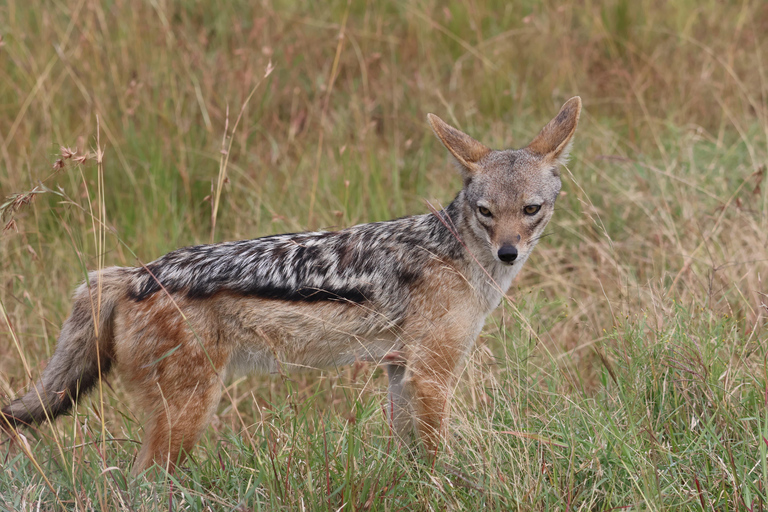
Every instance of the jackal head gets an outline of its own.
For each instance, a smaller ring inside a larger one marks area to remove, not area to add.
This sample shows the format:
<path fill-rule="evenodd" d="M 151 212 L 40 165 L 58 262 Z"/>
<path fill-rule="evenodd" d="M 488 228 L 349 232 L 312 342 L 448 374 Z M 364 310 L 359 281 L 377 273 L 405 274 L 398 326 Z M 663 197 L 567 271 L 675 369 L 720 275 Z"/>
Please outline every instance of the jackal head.
<path fill-rule="evenodd" d="M 518 150 L 493 150 L 462 132 L 450 126 L 433 114 L 428 114 L 428 119 L 435 133 L 455 158 L 463 176 L 464 188 L 457 200 L 463 212 L 463 216 L 475 237 L 488 247 L 497 262 L 513 265 L 517 261 L 525 261 L 551 218 L 561 185 L 559 166 L 566 162 L 581 110 L 581 99 L 575 96 L 565 103 L 558 114 L 541 131 L 528 146 Z"/>

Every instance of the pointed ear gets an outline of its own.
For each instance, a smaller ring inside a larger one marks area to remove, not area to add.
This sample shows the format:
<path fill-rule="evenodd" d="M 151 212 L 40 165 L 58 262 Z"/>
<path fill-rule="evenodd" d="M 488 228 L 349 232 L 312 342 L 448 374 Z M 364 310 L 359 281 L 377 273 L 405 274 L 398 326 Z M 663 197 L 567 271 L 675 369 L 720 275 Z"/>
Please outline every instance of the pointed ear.
<path fill-rule="evenodd" d="M 528 151 L 535 154 L 555 161 L 563 165 L 567 160 L 573 135 L 576 129 L 580 115 L 582 103 L 580 97 L 576 96 L 567 101 L 563 106 L 557 116 L 548 123 L 527 147 Z"/>
<path fill-rule="evenodd" d="M 456 159 L 468 172 L 472 173 L 477 171 L 477 162 L 492 151 L 491 149 L 457 129 L 452 127 L 435 115 L 430 113 L 426 115 L 434 132 L 444 145 Z"/>

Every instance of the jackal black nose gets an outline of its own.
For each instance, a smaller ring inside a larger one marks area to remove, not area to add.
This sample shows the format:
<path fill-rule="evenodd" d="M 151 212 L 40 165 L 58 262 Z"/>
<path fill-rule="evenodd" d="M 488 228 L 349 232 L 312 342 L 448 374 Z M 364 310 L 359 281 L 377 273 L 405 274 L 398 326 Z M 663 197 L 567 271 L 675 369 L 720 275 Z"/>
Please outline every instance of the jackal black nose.
<path fill-rule="evenodd" d="M 498 251 L 498 256 L 500 260 L 506 263 L 512 263 L 516 259 L 518 255 L 518 251 L 516 247 L 510 244 L 502 246 Z"/>

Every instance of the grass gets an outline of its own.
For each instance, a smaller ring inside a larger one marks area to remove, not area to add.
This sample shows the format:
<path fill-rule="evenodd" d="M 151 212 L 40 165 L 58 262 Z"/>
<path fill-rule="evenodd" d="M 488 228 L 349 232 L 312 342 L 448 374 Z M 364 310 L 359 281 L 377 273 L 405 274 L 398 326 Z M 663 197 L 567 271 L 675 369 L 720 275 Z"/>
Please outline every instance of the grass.
<path fill-rule="evenodd" d="M 764 181 L 768 150 L 768 82 L 765 70 L 767 10 L 761 2 L 638 1 L 576 2 L 280 2 L 44 2 L 8 0 L 0 8 L 0 197 L 21 194 L 3 219 L 7 227 L 0 237 L 0 383 L 3 404 L 23 390 L 49 359 L 73 289 L 89 269 L 149 261 L 178 246 L 308 229 L 339 227 L 427 211 L 424 200 L 446 204 L 460 187 L 460 180 L 424 119 L 432 111 L 493 147 L 523 146 L 570 95 L 580 94 L 586 104 L 555 218 L 502 308 L 490 319 L 457 389 L 448 442 L 433 467 L 400 452 L 383 421 L 385 379 L 378 368 L 364 366 L 278 378 L 254 377 L 230 383 L 218 414 L 184 472 L 134 480 L 128 472 L 143 432 L 117 380 L 80 403 L 74 415 L 25 435 L 29 445 L 0 444 L 0 509 L 151 510 L 181 507 L 192 510 L 406 510 L 487 508 L 491 510 L 764 510 L 768 483 L 768 358 L 767 337 L 768 187 Z M 62 146 L 78 150 L 54 173 Z"/>

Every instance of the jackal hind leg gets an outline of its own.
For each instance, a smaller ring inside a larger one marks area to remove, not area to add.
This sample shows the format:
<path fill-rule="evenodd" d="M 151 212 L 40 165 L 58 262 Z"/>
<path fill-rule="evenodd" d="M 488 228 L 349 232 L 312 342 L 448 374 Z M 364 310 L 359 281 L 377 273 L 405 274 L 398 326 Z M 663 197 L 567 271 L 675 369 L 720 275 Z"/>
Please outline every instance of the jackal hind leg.
<path fill-rule="evenodd" d="M 219 402 L 222 392 L 222 387 L 218 378 L 212 379 L 208 376 L 205 378 L 189 378 L 184 383 L 167 379 L 159 379 L 156 388 L 153 392 L 153 402 L 158 405 L 148 414 L 142 446 L 133 468 L 134 474 L 139 474 L 156 463 L 170 471 L 184 461 L 204 432 Z"/>
<path fill-rule="evenodd" d="M 164 320 L 156 313 L 147 324 L 133 323 L 119 348 L 119 360 L 123 362 L 120 371 L 145 419 L 142 446 L 133 467 L 133 474 L 139 474 L 156 463 L 171 470 L 185 459 L 201 436 L 215 411 L 222 394 L 221 375 L 231 358 L 231 348 L 211 322 L 207 331 L 199 323 L 195 329 L 185 322 L 177 322 L 177 316 L 169 316 L 172 320 Z"/>

